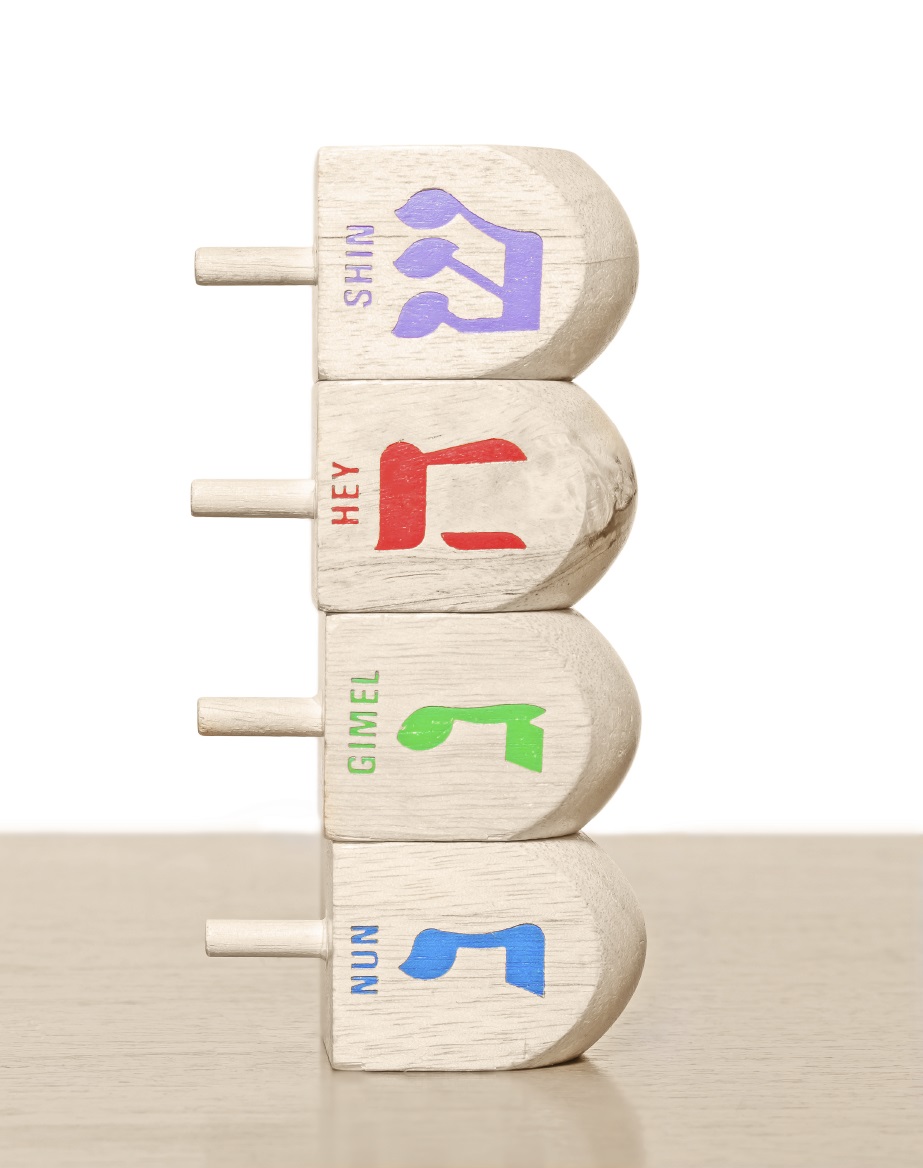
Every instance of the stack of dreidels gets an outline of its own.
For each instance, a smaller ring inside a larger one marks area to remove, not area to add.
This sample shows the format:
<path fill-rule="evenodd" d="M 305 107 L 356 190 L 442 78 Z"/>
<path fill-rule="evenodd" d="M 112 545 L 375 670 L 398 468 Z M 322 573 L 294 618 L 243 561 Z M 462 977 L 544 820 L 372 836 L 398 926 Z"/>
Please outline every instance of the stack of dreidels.
<path fill-rule="evenodd" d="M 547 1065 L 579 1055 L 603 1034 L 630 999 L 644 963 L 645 928 L 634 894 L 610 858 L 579 831 L 613 794 L 632 761 L 641 725 L 637 694 L 621 660 L 589 622 L 568 608 L 601 577 L 628 537 L 636 501 L 635 475 L 624 441 L 603 411 L 571 381 L 610 342 L 630 307 L 637 281 L 637 245 L 615 195 L 587 165 L 568 151 L 513 147 L 323 148 L 317 163 L 316 248 L 206 248 L 196 254 L 199 284 L 316 284 L 314 480 L 199 480 L 192 487 L 196 515 L 311 518 L 315 522 L 314 595 L 320 615 L 321 693 L 317 698 L 207 698 L 198 705 L 202 734 L 322 736 L 325 919 L 321 921 L 209 921 L 206 946 L 212 956 L 312 956 L 325 960 L 324 1042 L 333 1067 L 374 1070 L 510 1069 Z"/>

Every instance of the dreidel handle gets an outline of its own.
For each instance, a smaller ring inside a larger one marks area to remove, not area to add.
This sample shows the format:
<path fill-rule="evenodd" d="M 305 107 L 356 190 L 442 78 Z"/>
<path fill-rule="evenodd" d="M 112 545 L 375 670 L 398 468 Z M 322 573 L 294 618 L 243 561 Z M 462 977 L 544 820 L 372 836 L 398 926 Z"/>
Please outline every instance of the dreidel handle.
<path fill-rule="evenodd" d="M 206 920 L 205 948 L 208 956 L 225 957 L 306 957 L 326 960 L 328 955 L 326 920 Z"/>
<path fill-rule="evenodd" d="M 207 286 L 288 285 L 317 285 L 317 274 L 314 248 L 294 247 L 203 247 L 195 252 L 195 278 L 197 284 Z"/>
<path fill-rule="evenodd" d="M 269 697 L 205 697 L 199 699 L 197 706 L 198 733 L 204 736 L 256 736 L 321 737 L 323 733 L 323 713 L 321 703 L 315 698 Z"/>
<path fill-rule="evenodd" d="M 263 479 L 246 480 L 234 479 L 203 479 L 194 481 L 191 486 L 191 514 L 200 517 L 299 518 L 314 518 L 316 514 L 316 501 L 315 484 L 312 480 L 290 479 L 269 480 Z"/>

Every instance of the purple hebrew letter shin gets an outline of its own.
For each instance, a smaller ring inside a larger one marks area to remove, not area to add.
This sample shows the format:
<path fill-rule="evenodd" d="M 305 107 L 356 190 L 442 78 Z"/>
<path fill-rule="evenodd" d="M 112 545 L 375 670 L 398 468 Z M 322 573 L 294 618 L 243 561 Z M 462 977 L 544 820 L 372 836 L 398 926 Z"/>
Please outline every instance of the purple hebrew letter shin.
<path fill-rule="evenodd" d="M 430 189 L 417 192 L 394 212 L 400 221 L 417 230 L 441 229 L 459 215 L 482 233 L 504 246 L 504 284 L 499 285 L 456 258 L 457 244 L 440 237 L 428 237 L 413 241 L 393 263 L 403 275 L 413 279 L 428 279 L 447 269 L 462 276 L 499 299 L 503 309 L 498 317 L 461 318 L 450 310 L 448 296 L 433 291 L 421 292 L 404 303 L 392 333 L 400 338 L 420 338 L 432 334 L 442 323 L 459 332 L 476 333 L 537 330 L 540 325 L 540 312 L 543 244 L 539 234 L 499 226 L 477 216 L 446 190 Z"/>

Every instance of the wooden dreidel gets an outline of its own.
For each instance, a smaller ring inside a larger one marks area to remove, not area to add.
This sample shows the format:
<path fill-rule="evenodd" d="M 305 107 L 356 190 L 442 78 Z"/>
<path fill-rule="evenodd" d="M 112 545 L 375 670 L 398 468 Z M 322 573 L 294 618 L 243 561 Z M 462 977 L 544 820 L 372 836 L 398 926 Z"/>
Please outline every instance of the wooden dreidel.
<path fill-rule="evenodd" d="M 202 698 L 198 710 L 199 732 L 206 735 L 323 736 L 324 832 L 336 840 L 514 840 L 567 835 L 583 827 L 610 797 L 631 765 L 641 728 L 637 694 L 623 663 L 602 636 L 579 613 L 567 612 L 496 614 L 335 615 L 322 618 L 321 694 L 319 698 Z"/>
<path fill-rule="evenodd" d="M 326 844 L 324 921 L 209 921 L 205 949 L 212 956 L 304 956 L 325 959 L 323 1034 L 329 1059 L 335 1068 L 375 1070 L 482 1070 L 539 1067 L 575 1058 L 601 1037 L 624 1008 L 640 978 L 645 952 L 645 927 L 635 896 L 616 864 L 585 836 L 514 843 L 426 843 Z"/>
<path fill-rule="evenodd" d="M 192 514 L 210 516 L 315 517 L 314 600 L 323 611 L 478 611 L 568 608 L 599 579 L 626 541 L 635 512 L 636 480 L 629 453 L 615 426 L 583 390 L 573 384 L 525 381 L 321 382 L 315 387 L 315 480 L 198 480 L 192 487 Z"/>
<path fill-rule="evenodd" d="M 571 152 L 537 148 L 476 146 L 436 147 L 338 147 L 321 149 L 317 159 L 315 248 L 201 248 L 196 254 L 196 281 L 201 284 L 315 284 L 316 376 L 323 381 L 363 378 L 571 378 L 585 368 L 612 339 L 631 305 L 637 282 L 637 242 L 621 204 L 595 172 Z"/>

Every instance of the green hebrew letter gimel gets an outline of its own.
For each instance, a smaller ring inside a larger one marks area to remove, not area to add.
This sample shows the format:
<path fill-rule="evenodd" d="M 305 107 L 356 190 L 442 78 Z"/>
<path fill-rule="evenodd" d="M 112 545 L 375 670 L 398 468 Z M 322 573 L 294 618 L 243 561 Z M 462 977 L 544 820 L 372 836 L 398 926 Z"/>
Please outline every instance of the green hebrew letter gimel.
<path fill-rule="evenodd" d="M 447 740 L 456 720 L 476 724 L 507 724 L 505 760 L 535 772 L 542 772 L 544 730 L 532 723 L 534 719 L 545 713 L 545 709 L 536 705 L 523 703 L 513 703 L 474 707 L 426 706 L 416 710 L 405 719 L 397 734 L 398 742 L 409 749 L 420 751 L 436 748 Z"/>

